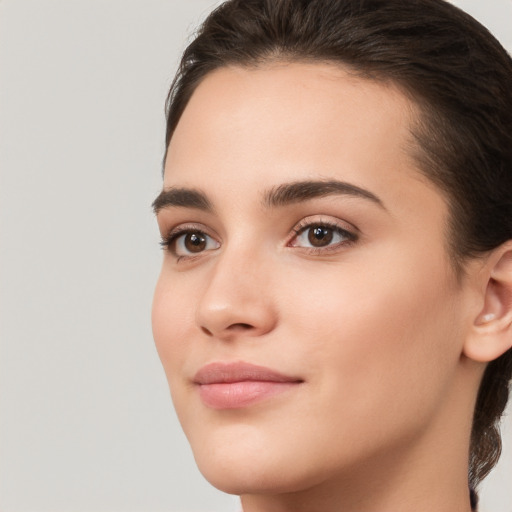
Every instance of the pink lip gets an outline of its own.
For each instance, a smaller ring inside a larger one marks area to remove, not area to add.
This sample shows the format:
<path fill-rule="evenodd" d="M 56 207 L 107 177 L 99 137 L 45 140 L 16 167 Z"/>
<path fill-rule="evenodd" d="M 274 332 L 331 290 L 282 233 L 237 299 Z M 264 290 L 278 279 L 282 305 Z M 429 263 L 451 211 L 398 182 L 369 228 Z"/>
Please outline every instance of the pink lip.
<path fill-rule="evenodd" d="M 193 381 L 199 388 L 199 394 L 201 399 L 206 406 L 215 409 L 235 409 L 248 406 L 267 398 L 283 392 L 303 382 L 300 378 L 288 376 L 268 368 L 243 362 L 224 363 L 216 362 L 202 367 L 195 375 Z"/>

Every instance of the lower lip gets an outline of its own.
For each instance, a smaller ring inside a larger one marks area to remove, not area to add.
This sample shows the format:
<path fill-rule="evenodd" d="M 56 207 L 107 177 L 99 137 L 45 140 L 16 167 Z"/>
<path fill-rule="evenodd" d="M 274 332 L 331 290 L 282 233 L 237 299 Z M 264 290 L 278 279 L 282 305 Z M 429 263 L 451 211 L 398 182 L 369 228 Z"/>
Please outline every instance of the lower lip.
<path fill-rule="evenodd" d="M 199 395 L 205 406 L 215 409 L 236 409 L 249 406 L 268 398 L 284 392 L 298 385 L 300 382 L 248 381 L 240 381 L 242 382 L 205 384 L 199 385 Z"/>

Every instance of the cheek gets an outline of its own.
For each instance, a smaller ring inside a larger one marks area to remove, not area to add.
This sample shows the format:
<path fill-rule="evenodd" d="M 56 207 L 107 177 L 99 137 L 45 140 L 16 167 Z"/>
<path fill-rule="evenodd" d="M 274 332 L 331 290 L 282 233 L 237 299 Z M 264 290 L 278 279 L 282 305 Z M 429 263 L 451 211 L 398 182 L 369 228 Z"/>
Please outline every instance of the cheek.
<path fill-rule="evenodd" d="M 193 323 L 193 309 L 186 291 L 178 287 L 163 270 L 157 283 L 153 299 L 152 314 L 152 323 L 153 335 L 158 353 L 169 381 L 174 374 L 173 370 L 182 366 L 185 355 L 185 350 L 189 343 L 187 341 L 190 337 L 190 328 Z"/>
<path fill-rule="evenodd" d="M 460 354 L 454 320 L 456 301 L 444 261 L 431 261 L 428 266 L 417 259 L 418 266 L 409 264 L 415 259 L 409 254 L 402 262 L 398 254 L 394 254 L 392 265 L 385 266 L 383 257 L 377 270 L 366 264 L 339 266 L 329 269 L 329 275 L 312 275 L 305 272 L 290 296 L 287 311 L 290 319 L 287 323 L 295 327 L 291 338 L 303 340 L 304 356 L 310 363 L 311 376 L 323 389 L 327 388 L 325 410 L 332 410 L 333 402 L 328 403 L 336 395 L 343 417 L 351 413 L 358 418 L 379 415 L 392 404 L 404 414 L 415 415 L 417 404 L 427 401 L 433 408 L 452 375 Z"/>

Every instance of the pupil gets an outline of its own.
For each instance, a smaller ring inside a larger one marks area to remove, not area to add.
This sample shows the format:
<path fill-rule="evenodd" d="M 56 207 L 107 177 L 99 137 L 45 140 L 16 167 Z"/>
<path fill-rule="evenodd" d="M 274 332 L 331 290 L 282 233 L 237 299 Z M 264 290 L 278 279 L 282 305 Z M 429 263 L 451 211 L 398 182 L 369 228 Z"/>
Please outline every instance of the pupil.
<path fill-rule="evenodd" d="M 310 229 L 308 238 L 310 243 L 314 246 L 318 247 L 327 245 L 331 242 L 333 238 L 333 234 L 332 229 L 322 226 L 318 226 Z"/>
<path fill-rule="evenodd" d="M 205 249 L 206 245 L 206 238 L 202 235 L 198 233 L 191 233 L 185 236 L 185 247 L 191 252 L 199 252 Z"/>

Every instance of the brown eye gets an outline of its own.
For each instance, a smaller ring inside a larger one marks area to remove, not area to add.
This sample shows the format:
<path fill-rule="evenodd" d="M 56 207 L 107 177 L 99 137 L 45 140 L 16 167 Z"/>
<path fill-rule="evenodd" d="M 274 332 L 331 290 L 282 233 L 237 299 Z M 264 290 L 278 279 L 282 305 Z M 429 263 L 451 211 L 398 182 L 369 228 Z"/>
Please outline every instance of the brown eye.
<path fill-rule="evenodd" d="M 335 224 L 331 225 L 328 223 L 312 223 L 308 224 L 304 224 L 295 230 L 296 235 L 289 245 L 296 247 L 318 251 L 335 249 L 354 241 L 357 240 L 357 236 L 350 232 Z"/>
<path fill-rule="evenodd" d="M 310 244 L 314 247 L 322 247 L 328 245 L 332 242 L 334 236 L 333 229 L 325 226 L 315 226 L 307 229 L 308 235 L 308 240 Z"/>
<path fill-rule="evenodd" d="M 215 239 L 203 232 L 198 230 L 184 230 L 171 237 L 165 244 L 174 255 L 180 258 L 184 258 L 219 248 L 220 244 Z"/>
<path fill-rule="evenodd" d="M 189 233 L 184 236 L 184 246 L 189 252 L 193 253 L 197 253 L 202 251 L 206 248 L 207 244 L 205 235 L 199 232 L 195 232 L 193 233 Z"/>

